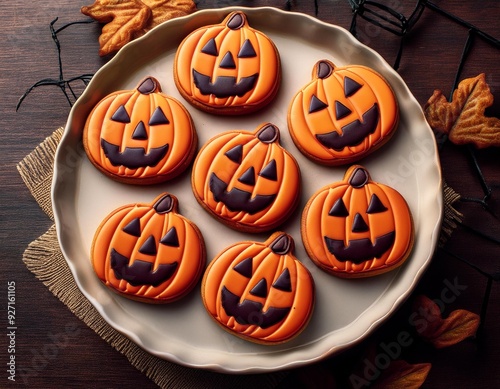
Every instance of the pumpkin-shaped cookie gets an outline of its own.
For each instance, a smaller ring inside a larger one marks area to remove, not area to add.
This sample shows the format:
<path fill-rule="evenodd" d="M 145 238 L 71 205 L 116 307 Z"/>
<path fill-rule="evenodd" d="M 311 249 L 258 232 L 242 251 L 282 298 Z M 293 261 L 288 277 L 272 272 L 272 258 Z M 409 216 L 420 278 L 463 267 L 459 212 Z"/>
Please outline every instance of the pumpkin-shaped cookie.
<path fill-rule="evenodd" d="M 102 282 L 113 290 L 129 298 L 152 303 L 166 303 L 179 299 L 192 290 L 201 276 L 206 258 L 204 240 L 196 225 L 178 213 L 178 202 L 176 196 L 166 193 L 156 198 L 152 204 L 131 204 L 116 209 L 105 218 L 96 231 L 91 250 L 91 257 L 94 270 Z"/>
<path fill-rule="evenodd" d="M 199 109 L 212 113 L 233 114 L 243 114 L 253 112 L 265 106 L 274 98 L 279 88 L 281 77 L 281 68 L 279 54 L 273 42 L 263 33 L 250 27 L 246 15 L 239 10 L 228 15 L 221 24 L 204 26 L 189 34 L 179 46 L 175 57 L 174 68 L 174 79 L 179 91 L 186 100 Z"/>
<path fill-rule="evenodd" d="M 112 93 L 100 101 L 91 112 L 86 122 L 83 135 L 84 148 L 91 162 L 101 171 L 108 176 L 122 182 L 136 184 L 150 184 L 166 181 L 180 174 L 191 162 L 197 147 L 197 136 L 190 114 L 179 101 L 162 93 L 159 82 L 154 77 L 147 77 L 133 90 L 123 90 Z"/>
<path fill-rule="evenodd" d="M 209 140 L 200 151 L 194 162 L 192 176 L 192 185 L 195 197 L 202 206 L 219 220 L 236 229 L 248 232 L 256 232 L 270 230 L 283 222 L 291 213 L 298 203 L 300 188 L 300 171 L 295 158 L 279 144 L 279 130 L 274 124 L 264 123 L 254 132 L 239 130 L 224 132 Z"/>
<path fill-rule="evenodd" d="M 316 162 L 327 165 L 340 165 L 357 161 L 377 149 L 390 139 L 397 127 L 399 120 L 399 111 L 396 96 L 388 83 L 380 74 L 365 66 L 353 65 L 338 68 L 331 61 L 321 60 L 313 68 L 312 81 L 300 90 L 291 101 L 288 114 L 288 127 L 293 140 L 302 153 Z"/>
<path fill-rule="evenodd" d="M 309 256 L 320 268 L 332 274 L 342 277 L 366 277 L 386 272 L 400 266 L 410 254 L 413 244 L 414 234 L 411 213 L 407 203 L 399 192 L 389 186 L 372 181 L 366 169 L 356 164 L 347 170 L 343 180 L 327 186 L 315 193 L 308 202 L 303 212 L 301 227 L 302 240 Z"/>
<path fill-rule="evenodd" d="M 225 249 L 211 262 L 204 275 L 202 282 L 202 299 L 208 312 L 223 328 L 236 335 L 248 340 L 260 343 L 273 344 L 285 342 L 297 336 L 306 326 L 312 313 L 314 304 L 314 282 L 307 268 L 293 256 L 294 243 L 292 237 L 282 232 L 276 232 L 264 243 L 248 241 L 237 243 Z"/>

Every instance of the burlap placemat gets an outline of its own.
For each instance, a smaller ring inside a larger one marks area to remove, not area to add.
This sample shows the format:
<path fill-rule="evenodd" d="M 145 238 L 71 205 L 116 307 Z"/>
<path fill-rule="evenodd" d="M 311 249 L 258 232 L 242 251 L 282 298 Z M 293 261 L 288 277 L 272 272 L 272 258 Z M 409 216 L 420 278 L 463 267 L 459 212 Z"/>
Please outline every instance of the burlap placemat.
<path fill-rule="evenodd" d="M 59 247 L 55 226 L 53 224 L 48 231 L 29 245 L 23 255 L 23 261 L 29 270 L 58 298 L 81 320 L 113 347 L 128 358 L 131 364 L 162 388 L 189 389 L 204 388 L 274 388 L 286 376 L 287 372 L 277 372 L 269 374 L 243 375 L 228 375 L 184 367 L 158 358 L 146 352 L 126 337 L 112 328 L 100 315 L 94 307 L 79 290 L 68 266 Z M 64 130 L 60 128 L 47 138 L 32 152 L 17 165 L 18 170 L 23 180 L 37 202 L 47 215 L 53 220 L 53 215 L 50 195 L 55 151 Z"/>

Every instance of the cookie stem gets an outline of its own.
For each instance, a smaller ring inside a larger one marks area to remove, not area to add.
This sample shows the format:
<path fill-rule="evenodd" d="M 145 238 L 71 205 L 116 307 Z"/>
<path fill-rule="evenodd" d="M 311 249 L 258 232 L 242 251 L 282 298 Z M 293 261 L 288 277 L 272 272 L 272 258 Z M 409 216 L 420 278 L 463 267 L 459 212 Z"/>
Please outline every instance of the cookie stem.
<path fill-rule="evenodd" d="M 236 11 L 229 18 L 226 24 L 228 28 L 232 30 L 236 30 L 241 28 L 245 25 L 246 17 L 242 12 Z"/>
<path fill-rule="evenodd" d="M 280 255 L 285 255 L 291 252 L 294 246 L 294 242 L 292 237 L 286 233 L 282 232 L 278 232 L 273 235 L 271 239 L 276 236 L 273 240 L 269 246 L 273 253 Z"/>
<path fill-rule="evenodd" d="M 145 95 L 154 93 L 159 92 L 161 92 L 160 82 L 159 84 L 158 80 L 153 77 L 150 76 L 141 81 L 141 82 L 137 88 L 137 89 L 140 93 Z"/>
<path fill-rule="evenodd" d="M 360 166 L 358 166 L 353 169 L 352 173 L 351 173 L 348 181 L 351 186 L 358 189 L 361 188 L 369 181 L 370 177 L 368 171 L 364 168 Z"/>
<path fill-rule="evenodd" d="M 178 201 L 176 197 L 168 193 L 164 193 L 166 194 L 161 195 L 158 199 L 153 206 L 153 207 L 158 214 L 164 214 L 169 213 L 176 210 Z"/>
<path fill-rule="evenodd" d="M 278 127 L 270 123 L 265 123 L 260 129 L 257 133 L 257 137 L 261 142 L 270 144 L 279 140 L 279 131 Z"/>

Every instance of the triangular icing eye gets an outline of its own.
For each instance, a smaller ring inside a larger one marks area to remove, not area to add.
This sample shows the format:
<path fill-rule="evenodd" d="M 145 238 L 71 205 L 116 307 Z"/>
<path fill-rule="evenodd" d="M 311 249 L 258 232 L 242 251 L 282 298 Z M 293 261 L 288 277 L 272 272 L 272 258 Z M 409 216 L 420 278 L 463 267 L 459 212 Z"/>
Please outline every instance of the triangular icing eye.
<path fill-rule="evenodd" d="M 165 124 L 170 124 L 169 120 L 168 119 L 161 108 L 157 107 L 153 113 L 149 121 L 149 125 L 151 126 Z"/>
<path fill-rule="evenodd" d="M 111 120 L 122 123 L 130 123 L 130 117 L 125 108 L 122 104 L 114 113 L 111 118 Z"/>
<path fill-rule="evenodd" d="M 258 297 L 266 297 L 267 295 L 267 282 L 265 278 L 263 278 L 250 290 L 250 294 L 251 294 Z"/>
<path fill-rule="evenodd" d="M 253 167 L 249 167 L 238 179 L 238 181 L 244 184 L 251 185 L 255 185 L 255 171 Z"/>
<path fill-rule="evenodd" d="M 219 67 L 226 69 L 235 69 L 236 67 L 233 56 L 232 56 L 231 52 L 228 51 L 224 56 L 220 63 Z"/>
<path fill-rule="evenodd" d="M 140 237 L 141 235 L 141 231 L 140 220 L 139 218 L 135 218 L 125 226 L 122 230 L 128 234 L 136 237 Z"/>
<path fill-rule="evenodd" d="M 253 267 L 253 257 L 250 257 L 245 259 L 235 266 L 234 267 L 233 269 L 240 274 L 247 278 L 251 278 L 252 277 Z"/>
<path fill-rule="evenodd" d="M 272 159 L 261 171 L 258 175 L 262 177 L 273 181 L 277 181 L 277 170 L 276 163 L 275 159 Z"/>
<path fill-rule="evenodd" d="M 204 46 L 201 50 L 201 52 L 202 52 L 209 55 L 216 56 L 218 55 L 218 51 L 216 45 L 215 39 L 213 38 L 211 38 Z"/>
<path fill-rule="evenodd" d="M 328 107 L 328 105 L 322 101 L 314 95 L 313 95 L 310 102 L 309 113 L 313 113 L 324 109 Z"/>
<path fill-rule="evenodd" d="M 179 247 L 179 242 L 177 233 L 175 227 L 171 227 L 167 232 L 160 241 L 160 243 L 168 246 L 175 247 Z"/>
<path fill-rule="evenodd" d="M 134 131 L 132 135 L 132 139 L 139 140 L 146 140 L 148 139 L 148 135 L 146 129 L 143 122 L 141 121 L 140 121 L 135 128 Z"/>
<path fill-rule="evenodd" d="M 256 57 L 257 55 L 253 46 L 249 39 L 247 39 L 243 44 L 238 54 L 238 58 L 247 58 Z"/>
<path fill-rule="evenodd" d="M 237 145 L 226 152 L 225 155 L 226 156 L 232 161 L 238 164 L 240 164 L 242 160 L 243 149 L 243 145 Z"/>
<path fill-rule="evenodd" d="M 344 91 L 345 97 L 349 97 L 351 96 L 359 90 L 362 86 L 361 84 L 360 84 L 354 80 L 346 76 L 344 79 Z"/>
<path fill-rule="evenodd" d="M 335 101 L 335 109 L 336 119 L 339 120 L 347 116 L 353 112 L 347 107 L 345 105 L 338 101 Z"/>
<path fill-rule="evenodd" d="M 354 218 L 354 220 L 352 226 L 352 232 L 364 232 L 369 231 L 369 227 L 364 220 L 362 216 L 358 213 L 357 213 Z"/>
<path fill-rule="evenodd" d="M 341 197 L 337 200 L 336 200 L 329 212 L 329 216 L 332 216 L 345 217 L 349 215 L 349 213 Z"/>
<path fill-rule="evenodd" d="M 380 213 L 386 211 L 387 209 L 376 194 L 373 194 L 366 212 L 369 214 Z"/>
<path fill-rule="evenodd" d="M 139 249 L 138 251 L 143 254 L 148 255 L 155 255 L 157 254 L 156 243 L 154 236 L 150 235 L 144 243 Z"/>
<path fill-rule="evenodd" d="M 280 275 L 277 280 L 273 283 L 272 287 L 279 290 L 287 292 L 291 292 L 292 291 L 292 287 L 290 279 L 290 274 L 288 268 L 285 268 Z"/>

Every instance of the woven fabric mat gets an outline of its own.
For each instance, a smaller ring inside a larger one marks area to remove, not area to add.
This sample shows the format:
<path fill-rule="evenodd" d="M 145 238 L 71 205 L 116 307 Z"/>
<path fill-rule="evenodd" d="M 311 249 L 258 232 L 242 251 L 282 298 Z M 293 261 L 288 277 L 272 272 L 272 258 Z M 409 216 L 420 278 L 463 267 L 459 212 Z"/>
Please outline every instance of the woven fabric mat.
<path fill-rule="evenodd" d="M 126 337 L 114 329 L 106 322 L 78 288 L 60 249 L 54 224 L 48 231 L 29 245 L 23 255 L 23 261 L 29 270 L 59 299 L 81 320 L 113 347 L 128 358 L 131 364 L 162 388 L 188 389 L 233 388 L 273 388 L 287 375 L 285 371 L 259 375 L 228 375 L 184 367 L 158 358 L 146 352 Z M 63 129 L 59 128 L 16 166 L 26 185 L 37 202 L 50 219 L 54 221 L 50 195 L 55 151 L 63 133 Z"/>

